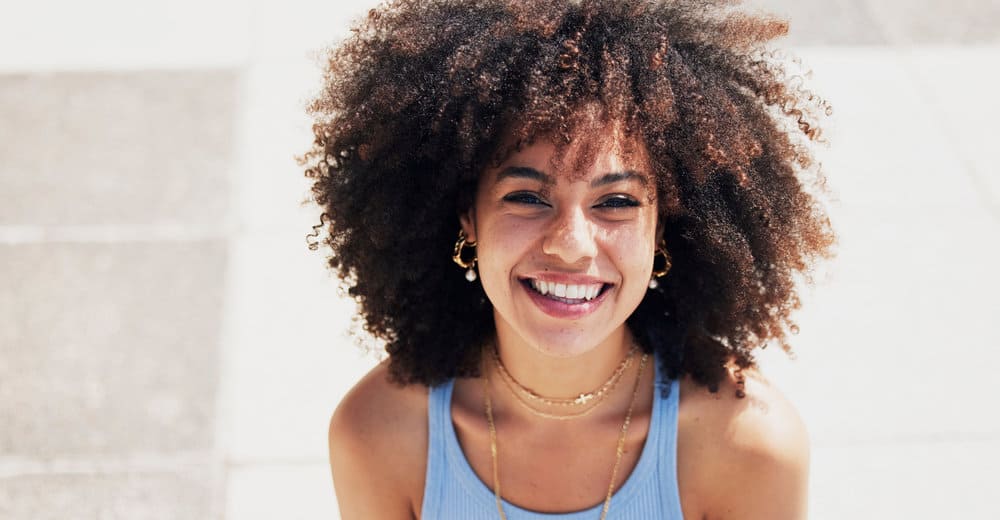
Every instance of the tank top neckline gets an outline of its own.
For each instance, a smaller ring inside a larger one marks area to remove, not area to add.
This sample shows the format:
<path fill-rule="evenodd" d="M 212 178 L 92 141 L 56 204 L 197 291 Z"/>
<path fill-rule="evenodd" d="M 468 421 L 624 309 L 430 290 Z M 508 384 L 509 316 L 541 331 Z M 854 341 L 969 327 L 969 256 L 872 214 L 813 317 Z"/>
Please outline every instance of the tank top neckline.
<path fill-rule="evenodd" d="M 653 475 L 656 469 L 662 427 L 658 426 L 666 413 L 667 399 L 662 397 L 668 395 L 676 399 L 677 385 L 663 379 L 655 354 L 651 360 L 656 371 L 652 407 L 648 431 L 638 462 L 624 482 L 612 496 L 610 510 L 623 507 L 636 496 L 642 487 L 642 483 Z M 443 427 L 446 438 L 446 457 L 452 473 L 466 490 L 468 495 L 485 507 L 496 508 L 496 501 L 493 488 L 479 478 L 469 463 L 460 445 L 451 416 L 451 406 L 454 383 L 453 379 L 444 384 L 442 400 L 444 414 L 447 419 Z M 590 508 L 568 512 L 546 513 L 523 508 L 509 502 L 502 498 L 503 510 L 513 517 L 531 520 L 590 520 L 599 515 L 603 505 L 603 500 Z"/>

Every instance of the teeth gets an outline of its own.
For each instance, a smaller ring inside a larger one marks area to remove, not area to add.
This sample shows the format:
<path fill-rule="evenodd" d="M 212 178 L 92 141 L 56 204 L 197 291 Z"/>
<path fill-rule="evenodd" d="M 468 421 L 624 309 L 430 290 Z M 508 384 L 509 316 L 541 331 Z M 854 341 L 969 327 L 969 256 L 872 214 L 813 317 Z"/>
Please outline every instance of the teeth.
<path fill-rule="evenodd" d="M 594 299 L 600 292 L 602 284 L 590 285 L 569 285 L 561 283 L 547 282 L 533 279 L 529 282 L 535 290 L 544 295 L 551 295 L 560 298 L 575 300 L 581 299 L 590 300 Z"/>

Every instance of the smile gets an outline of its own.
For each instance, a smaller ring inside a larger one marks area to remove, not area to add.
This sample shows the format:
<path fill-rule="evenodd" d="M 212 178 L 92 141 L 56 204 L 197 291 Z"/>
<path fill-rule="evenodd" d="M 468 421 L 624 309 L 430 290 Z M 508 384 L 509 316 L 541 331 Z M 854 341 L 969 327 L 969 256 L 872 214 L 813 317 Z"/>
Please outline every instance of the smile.
<path fill-rule="evenodd" d="M 555 300 L 570 304 L 583 302 L 592 300 L 597 297 L 607 284 L 599 284 L 578 285 L 550 282 L 533 279 L 526 280 L 530 288 L 542 295 Z"/>
<path fill-rule="evenodd" d="M 519 280 L 533 302 L 545 313 L 558 318 L 573 319 L 580 318 L 596 310 L 601 304 L 612 285 L 606 283 L 570 284 L 532 279 Z"/>

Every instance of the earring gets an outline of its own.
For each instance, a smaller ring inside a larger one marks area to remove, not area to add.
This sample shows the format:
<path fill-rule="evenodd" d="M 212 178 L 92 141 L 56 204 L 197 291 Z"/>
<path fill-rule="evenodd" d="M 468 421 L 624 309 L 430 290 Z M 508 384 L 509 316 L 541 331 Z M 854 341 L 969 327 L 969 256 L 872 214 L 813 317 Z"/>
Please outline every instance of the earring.
<path fill-rule="evenodd" d="M 452 260 L 459 266 L 467 269 L 465 276 L 468 281 L 473 282 L 478 278 L 475 269 L 477 258 L 474 254 L 472 259 L 468 261 L 463 260 L 462 255 L 464 247 L 475 248 L 477 244 L 476 242 L 468 242 L 464 230 L 460 229 L 456 243 L 455 243 Z"/>
<path fill-rule="evenodd" d="M 655 257 L 658 255 L 663 255 L 664 263 L 662 268 L 658 270 L 654 268 L 648 287 L 651 289 L 656 289 L 659 285 L 657 278 L 664 276 L 668 273 L 672 266 L 671 257 L 666 249 L 666 245 L 664 241 L 661 241 L 654 254 L 654 267 L 656 262 Z"/>

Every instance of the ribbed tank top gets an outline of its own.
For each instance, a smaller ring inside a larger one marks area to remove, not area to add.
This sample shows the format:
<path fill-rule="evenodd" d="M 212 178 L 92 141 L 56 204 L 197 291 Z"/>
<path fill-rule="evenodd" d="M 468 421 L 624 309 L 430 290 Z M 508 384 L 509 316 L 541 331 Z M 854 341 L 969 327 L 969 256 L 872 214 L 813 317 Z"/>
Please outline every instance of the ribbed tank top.
<path fill-rule="evenodd" d="M 429 397 L 429 431 L 428 454 L 421 520 L 494 520 L 499 518 L 493 489 L 478 478 L 462 451 L 451 418 L 451 401 L 455 380 L 430 388 Z M 677 416 L 679 389 L 679 381 L 666 379 L 658 368 L 655 380 L 656 388 L 650 422 L 650 428 L 637 464 L 624 483 L 612 497 L 607 518 L 618 520 L 642 520 L 647 519 L 682 520 L 676 473 Z M 515 506 L 503 500 L 503 508 L 508 520 L 596 520 L 600 518 L 603 502 L 585 510 L 566 513 L 540 513 Z M 654 358 L 653 366 L 660 367 Z"/>

